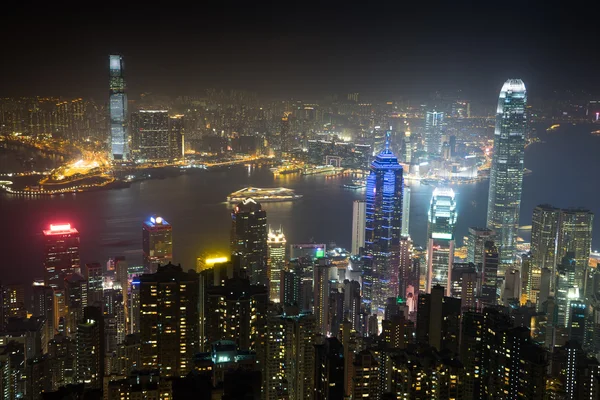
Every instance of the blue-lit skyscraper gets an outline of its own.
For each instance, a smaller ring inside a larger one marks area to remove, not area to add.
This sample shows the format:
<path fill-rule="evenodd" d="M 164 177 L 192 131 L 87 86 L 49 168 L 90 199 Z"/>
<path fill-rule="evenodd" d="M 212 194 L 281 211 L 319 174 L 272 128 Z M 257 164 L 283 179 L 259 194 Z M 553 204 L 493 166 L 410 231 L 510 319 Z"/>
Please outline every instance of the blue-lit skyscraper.
<path fill-rule="evenodd" d="M 125 84 L 123 72 L 123 58 L 119 55 L 109 55 L 110 79 L 109 105 L 110 117 L 110 135 L 109 139 L 110 143 L 109 154 L 110 159 L 115 160 L 127 160 L 129 156 L 129 140 L 127 118 L 127 97 L 125 91 Z"/>
<path fill-rule="evenodd" d="M 371 311 L 382 315 L 388 297 L 396 297 L 398 293 L 399 254 L 402 220 L 403 170 L 395 155 L 391 152 L 388 132 L 385 148 L 371 164 L 371 172 L 367 179 L 366 201 L 365 236 L 364 254 L 365 258 L 365 281 L 371 284 Z"/>
<path fill-rule="evenodd" d="M 435 188 L 433 193 L 428 214 L 427 276 L 427 288 L 426 292 L 430 293 L 432 288 L 437 285 L 444 286 L 446 295 L 449 296 L 451 287 L 451 273 L 453 264 L 454 242 L 454 228 L 457 217 L 455 194 L 451 188 Z"/>
<path fill-rule="evenodd" d="M 491 167 L 487 216 L 487 227 L 495 231 L 499 250 L 499 263 L 505 266 L 515 261 L 515 246 L 518 228 L 524 166 L 524 156 L 526 117 L 526 88 L 521 79 L 509 79 L 504 84 L 501 90 L 497 108 L 493 155 Z"/>

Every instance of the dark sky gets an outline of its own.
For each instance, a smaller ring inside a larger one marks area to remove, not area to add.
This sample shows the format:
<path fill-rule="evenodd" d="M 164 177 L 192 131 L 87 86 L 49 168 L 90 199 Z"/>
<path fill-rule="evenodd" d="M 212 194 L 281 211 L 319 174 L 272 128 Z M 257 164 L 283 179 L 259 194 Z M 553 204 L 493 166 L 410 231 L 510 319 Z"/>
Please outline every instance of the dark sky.
<path fill-rule="evenodd" d="M 399 1 L 392 2 L 362 1 L 355 5 L 349 1 L 323 4 L 308 1 L 268 2 L 199 1 L 196 8 L 165 2 L 153 7 L 150 2 L 134 6 L 123 6 L 121 2 L 95 2 L 61 7 L 55 1 L 46 6 L 5 7 L 0 25 L 3 57 L 0 63 L 0 96 L 36 95 L 90 96 L 100 98 L 106 94 L 108 54 L 119 53 L 125 57 L 127 82 L 131 95 L 147 92 L 173 95 L 200 94 L 208 87 L 249 89 L 264 95 L 318 97 L 328 93 L 356 91 L 389 96 L 401 94 L 424 95 L 435 90 L 462 90 L 474 97 L 495 94 L 507 77 L 523 77 L 530 92 L 542 93 L 565 88 L 600 93 L 596 77 L 598 65 L 598 22 L 594 20 L 594 6 L 576 2 L 558 9 L 552 2 L 475 1 L 471 2 Z M 114 3 L 112 11 L 103 5 Z"/>

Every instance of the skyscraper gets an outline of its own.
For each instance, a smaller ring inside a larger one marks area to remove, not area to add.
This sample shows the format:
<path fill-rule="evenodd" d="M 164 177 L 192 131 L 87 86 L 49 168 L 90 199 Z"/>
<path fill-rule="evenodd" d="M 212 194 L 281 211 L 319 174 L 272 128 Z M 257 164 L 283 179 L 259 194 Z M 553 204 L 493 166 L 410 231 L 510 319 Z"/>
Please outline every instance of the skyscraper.
<path fill-rule="evenodd" d="M 183 159 L 185 150 L 184 143 L 185 139 L 184 132 L 184 116 L 180 114 L 169 117 L 169 150 L 171 159 Z"/>
<path fill-rule="evenodd" d="M 232 213 L 231 248 L 232 254 L 241 256 L 241 268 L 246 269 L 252 283 L 268 286 L 267 264 L 268 250 L 267 240 L 268 234 L 266 212 L 262 209 L 261 205 L 252 198 L 249 198 L 236 205 Z"/>
<path fill-rule="evenodd" d="M 330 329 L 329 324 L 329 308 L 330 287 L 329 274 L 330 264 L 328 259 L 321 259 L 315 263 L 314 270 L 314 279 L 313 277 L 314 286 L 313 291 L 314 295 L 314 299 L 313 303 L 314 307 L 314 314 L 316 318 L 316 326 L 317 332 L 323 335 L 328 335 Z"/>
<path fill-rule="evenodd" d="M 409 229 L 409 225 L 410 203 L 410 198 L 411 190 L 408 186 L 404 186 L 404 190 L 402 204 L 403 208 L 402 215 L 401 234 L 404 238 L 410 236 Z"/>
<path fill-rule="evenodd" d="M 160 216 L 153 216 L 144 222 L 142 227 L 143 245 L 144 266 L 147 272 L 151 273 L 156 271 L 158 264 L 168 264 L 172 259 L 172 228 L 170 224 Z"/>
<path fill-rule="evenodd" d="M 45 268 L 45 285 L 61 289 L 64 287 L 64 278 L 70 274 L 80 272 L 79 241 L 80 243 L 79 232 L 69 224 L 51 224 L 49 230 L 44 230 L 45 250 L 44 264 Z"/>
<path fill-rule="evenodd" d="M 438 188 L 434 189 L 428 213 L 428 223 L 427 272 L 428 276 L 427 281 L 427 293 L 429 293 L 434 286 L 439 285 L 444 286 L 446 295 L 450 295 L 451 287 L 451 274 L 454 257 L 454 227 L 457 219 L 457 215 L 454 191 L 450 188 Z"/>
<path fill-rule="evenodd" d="M 484 251 L 481 269 L 481 298 L 484 303 L 493 305 L 497 303 L 497 287 L 498 279 L 497 279 L 499 263 L 499 253 L 494 241 L 486 241 L 484 247 Z"/>
<path fill-rule="evenodd" d="M 170 119 L 167 110 L 151 110 L 147 109 L 138 111 L 138 115 L 135 134 L 138 136 L 137 142 L 139 143 L 139 155 L 141 159 L 152 161 L 171 159 L 170 138 L 170 126 L 169 128 Z"/>
<path fill-rule="evenodd" d="M 515 246 L 518 228 L 524 166 L 524 155 L 526 120 L 525 108 L 527 102 L 525 84 L 519 79 L 509 79 L 504 84 L 500 92 L 497 109 L 493 156 L 491 165 L 487 215 L 487 227 L 495 231 L 499 249 L 500 265 L 514 264 L 515 259 Z"/>
<path fill-rule="evenodd" d="M 78 383 L 84 383 L 91 388 L 96 389 L 101 389 L 104 375 L 104 323 L 101 310 L 96 307 L 86 307 L 83 312 L 83 320 L 77 325 L 76 342 L 76 379 Z"/>
<path fill-rule="evenodd" d="M 477 266 L 482 263 L 485 242 L 493 239 L 494 233 L 492 230 L 486 228 L 470 227 L 468 231 L 467 262 L 471 262 Z"/>
<path fill-rule="evenodd" d="M 568 253 L 572 253 L 571 257 L 574 263 L 575 269 L 574 285 L 579 288 L 581 293 L 583 293 L 585 280 L 584 278 L 588 267 L 592 238 L 592 231 L 594 214 L 590 210 L 579 208 L 573 209 L 561 209 L 558 233 L 557 260 L 561 260 Z"/>
<path fill-rule="evenodd" d="M 123 70 L 123 60 L 121 55 L 109 55 L 109 62 L 110 71 L 109 94 L 110 126 L 110 142 L 109 157 L 114 160 L 127 160 L 129 156 L 129 139 L 127 119 L 127 96 L 125 92 L 125 84 Z"/>
<path fill-rule="evenodd" d="M 361 247 L 364 247 L 365 241 L 365 228 L 366 206 L 366 202 L 363 200 L 355 200 L 353 203 L 352 236 L 352 246 L 351 250 L 353 255 L 359 254 Z"/>
<path fill-rule="evenodd" d="M 442 126 L 444 118 L 444 113 L 433 110 L 426 112 L 425 121 L 425 150 L 428 154 L 433 155 L 439 155 L 441 151 L 442 143 L 441 141 L 442 137 Z"/>
<path fill-rule="evenodd" d="M 398 290 L 399 253 L 402 220 L 403 169 L 390 149 L 390 139 L 388 131 L 384 150 L 371 162 L 371 170 L 367 179 L 366 198 L 365 247 L 364 252 L 366 268 L 373 282 L 371 300 L 372 311 L 382 316 L 388 297 L 396 297 Z"/>
<path fill-rule="evenodd" d="M 268 246 L 268 254 L 267 265 L 269 280 L 270 296 L 270 300 L 276 303 L 280 302 L 281 294 L 281 275 L 286 263 L 286 240 L 282 230 L 269 230 L 267 242 Z"/>
<path fill-rule="evenodd" d="M 558 261 L 556 252 L 557 248 L 557 242 L 558 226 L 560 215 L 560 209 L 551 206 L 547 204 L 535 206 L 533 213 L 532 220 L 531 242 L 532 266 L 540 270 L 544 268 L 555 270 Z"/>
<path fill-rule="evenodd" d="M 198 275 L 194 271 L 183 272 L 181 267 L 170 264 L 160 266 L 155 274 L 145 274 L 140 277 L 140 325 L 142 365 L 144 369 L 160 369 L 161 375 L 168 376 L 184 376 L 193 370 L 192 360 L 199 348 L 199 317 L 198 313 L 199 295 Z"/>

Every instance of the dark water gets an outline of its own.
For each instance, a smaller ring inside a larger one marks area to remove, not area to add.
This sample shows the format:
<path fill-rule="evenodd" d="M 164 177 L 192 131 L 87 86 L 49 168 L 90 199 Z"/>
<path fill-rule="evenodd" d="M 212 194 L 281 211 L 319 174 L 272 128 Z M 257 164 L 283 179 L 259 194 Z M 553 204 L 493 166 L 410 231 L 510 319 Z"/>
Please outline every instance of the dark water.
<path fill-rule="evenodd" d="M 38 199 L 27 199 L 0 194 L 0 218 L 4 222 L 0 251 L 3 256 L 0 281 L 29 283 L 34 277 L 42 277 L 42 230 L 52 222 L 70 222 L 81 232 L 81 263 L 105 262 L 109 257 L 123 255 L 132 263 L 141 263 L 141 222 L 151 214 L 160 214 L 173 225 L 174 259 L 185 267 L 194 268 L 196 257 L 204 250 L 227 252 L 230 227 L 229 207 L 223 201 L 230 192 L 246 186 L 284 186 L 294 189 L 305 197 L 293 203 L 264 203 L 270 225 L 283 228 L 290 244 L 312 240 L 328 243 L 332 241 L 346 248 L 350 247 L 352 201 L 361 198 L 365 192 L 342 189 L 343 178 L 327 179 L 323 176 L 303 176 L 289 175 L 276 179 L 268 169 L 251 169 L 241 166 L 222 172 L 203 172 L 160 180 L 151 180 L 135 184 L 130 188 Z M 533 206 L 546 202 L 560 207 L 585 206 L 600 214 L 600 189 L 597 184 L 600 167 L 600 138 L 590 135 L 593 126 L 564 126 L 551 134 L 539 129 L 541 138 L 547 142 L 532 145 L 526 150 L 525 164 L 534 173 L 525 177 L 520 225 L 530 225 Z M 456 235 L 460 243 L 469 226 L 485 224 L 487 202 L 488 180 L 476 184 L 455 186 L 459 212 Z M 423 245 L 426 235 L 426 214 L 433 186 L 412 186 L 410 229 L 415 242 Z M 595 224 L 596 233 L 600 228 L 600 217 Z"/>

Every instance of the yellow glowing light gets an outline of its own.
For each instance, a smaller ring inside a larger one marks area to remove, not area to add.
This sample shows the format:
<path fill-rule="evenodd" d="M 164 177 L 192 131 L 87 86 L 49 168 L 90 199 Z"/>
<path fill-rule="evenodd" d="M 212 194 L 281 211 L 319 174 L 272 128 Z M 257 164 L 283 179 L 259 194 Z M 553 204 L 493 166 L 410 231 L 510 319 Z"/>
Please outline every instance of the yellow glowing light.
<path fill-rule="evenodd" d="M 227 262 L 229 258 L 225 257 L 215 257 L 213 258 L 208 258 L 205 260 L 205 264 L 208 265 L 219 263 Z"/>

